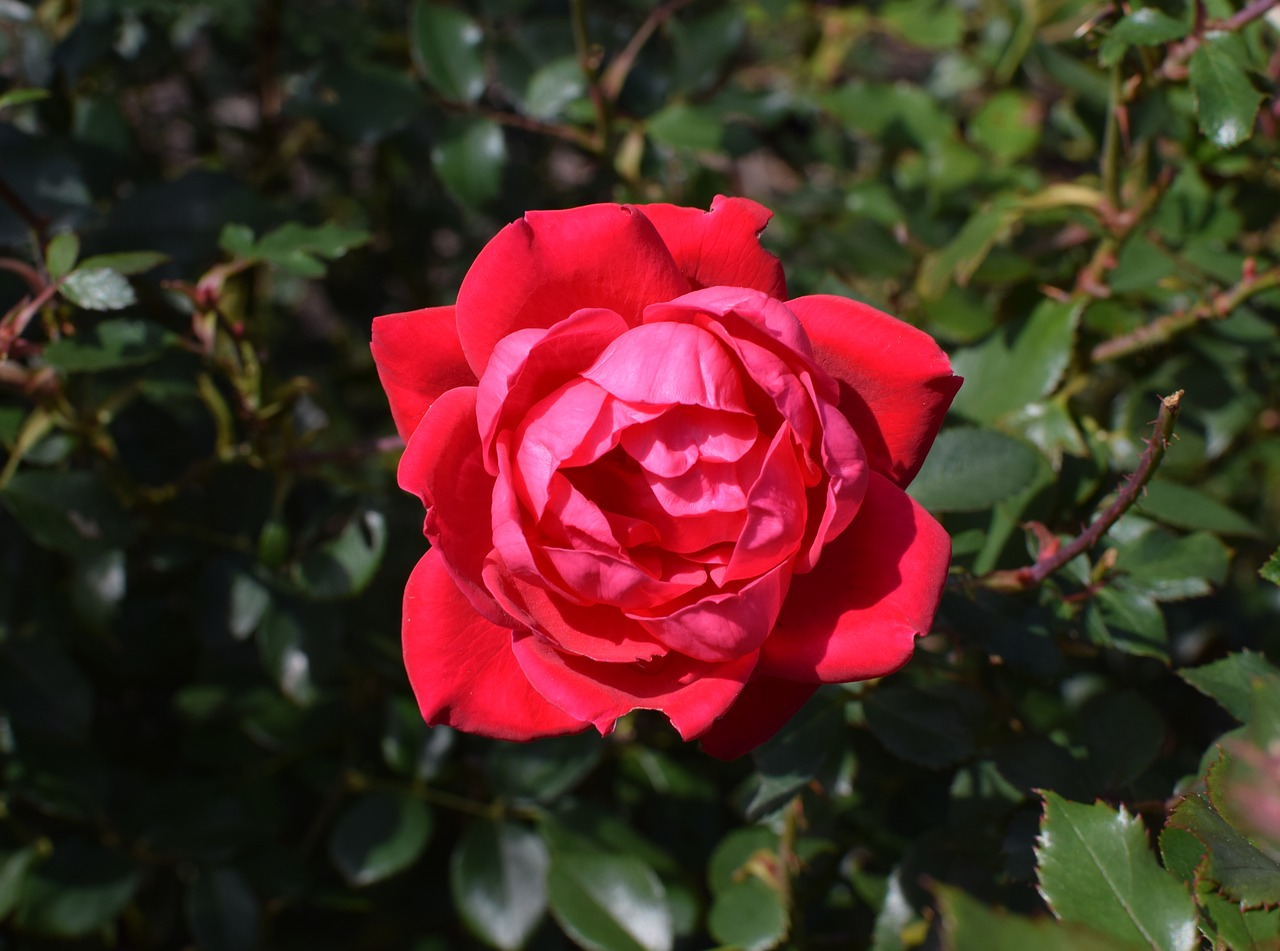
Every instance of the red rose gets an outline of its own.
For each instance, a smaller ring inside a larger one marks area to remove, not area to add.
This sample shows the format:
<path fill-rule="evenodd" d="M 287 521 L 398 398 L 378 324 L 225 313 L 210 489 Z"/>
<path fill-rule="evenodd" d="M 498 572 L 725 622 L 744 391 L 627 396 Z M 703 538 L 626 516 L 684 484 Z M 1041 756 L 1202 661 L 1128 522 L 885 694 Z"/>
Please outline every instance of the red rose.
<path fill-rule="evenodd" d="M 879 677 L 902 666 L 936 612 L 950 556 L 950 537 L 903 489 L 915 475 L 961 382 L 929 336 L 864 304 L 824 294 L 787 300 L 782 267 L 757 241 L 771 213 L 748 199 L 718 198 L 709 213 L 668 205 L 600 205 L 530 214 L 503 229 L 482 251 L 462 283 L 456 305 L 380 317 L 373 322 L 373 352 L 397 427 L 407 443 L 398 482 L 424 500 L 430 548 L 408 580 L 402 630 L 409 677 L 426 720 L 489 736 L 519 740 L 596 728 L 605 734 L 631 709 L 660 709 L 685 739 L 700 737 L 714 756 L 737 756 L 771 736 L 821 684 Z"/>

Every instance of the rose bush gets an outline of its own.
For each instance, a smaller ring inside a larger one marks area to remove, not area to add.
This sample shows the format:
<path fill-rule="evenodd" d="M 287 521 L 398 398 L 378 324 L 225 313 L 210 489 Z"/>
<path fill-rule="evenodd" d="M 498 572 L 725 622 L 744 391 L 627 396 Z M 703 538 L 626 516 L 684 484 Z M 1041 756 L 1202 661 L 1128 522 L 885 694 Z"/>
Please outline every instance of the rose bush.
<path fill-rule="evenodd" d="M 699 737 L 714 756 L 737 756 L 772 735 L 821 684 L 879 677 L 902 666 L 936 612 L 951 552 L 948 534 L 903 491 L 917 471 L 961 382 L 931 337 L 869 306 L 826 294 L 788 300 L 782 268 L 757 240 L 771 213 L 751 200 L 720 197 L 708 212 L 669 205 L 599 205 L 532 213 L 506 227 L 484 248 L 462 282 L 456 304 L 376 318 L 371 346 L 397 428 L 406 441 L 398 482 L 425 502 L 429 550 L 408 579 L 402 632 L 408 674 L 425 719 L 483 735 L 521 740 L 597 727 L 604 734 L 631 709 L 659 709 L 686 740 Z"/>

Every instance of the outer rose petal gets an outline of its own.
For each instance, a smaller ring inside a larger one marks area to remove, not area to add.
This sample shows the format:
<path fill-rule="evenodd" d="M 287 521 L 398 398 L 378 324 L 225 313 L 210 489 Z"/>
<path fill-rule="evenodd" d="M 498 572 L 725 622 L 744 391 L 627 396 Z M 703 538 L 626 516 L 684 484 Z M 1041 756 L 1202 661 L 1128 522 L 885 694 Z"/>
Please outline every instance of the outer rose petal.
<path fill-rule="evenodd" d="M 756 652 L 724 663 L 703 663 L 674 653 L 647 663 L 604 663 L 559 652 L 535 635 L 517 631 L 513 647 L 518 662 L 538 691 L 577 717 L 592 722 L 603 735 L 611 731 L 616 719 L 637 708 L 663 711 L 683 738 L 688 739 L 705 732 L 739 695 L 757 660 Z"/>
<path fill-rule="evenodd" d="M 560 211 L 532 211 L 506 227 L 484 247 L 462 282 L 457 300 L 458 332 L 465 357 L 477 376 L 482 375 L 496 343 L 511 332 L 526 328 L 549 328 L 581 308 L 607 308 L 618 312 L 631 327 L 639 324 L 643 307 L 654 301 L 668 300 L 686 292 L 690 287 L 655 228 L 641 212 L 627 205 L 598 204 Z"/>
<path fill-rule="evenodd" d="M 717 196 L 712 203 L 710 212 L 668 204 L 655 204 L 640 206 L 643 212 L 655 226 L 694 289 L 722 285 L 753 288 L 779 299 L 786 299 L 786 286 L 781 262 L 761 247 L 759 237 L 773 214 L 763 206 L 744 198 Z"/>
<path fill-rule="evenodd" d="M 458 386 L 474 386 L 478 379 L 465 360 L 458 338 L 453 305 L 377 317 L 373 320 L 371 349 L 379 377 L 386 392 L 395 424 L 401 437 L 407 441 L 427 409 L 444 392 Z"/>
<path fill-rule="evenodd" d="M 861 507 L 850 527 L 826 546 L 814 571 L 794 578 L 777 624 L 762 648 L 760 673 L 807 682 L 847 682 L 880 677 L 896 670 L 910 658 L 916 636 L 929 630 L 941 596 L 950 558 L 951 539 L 942 527 L 919 505 L 885 477 L 873 472 Z"/>
<path fill-rule="evenodd" d="M 906 487 L 916 475 L 963 380 L 953 374 L 947 356 L 929 335 L 865 304 L 832 295 L 815 295 L 790 300 L 787 305 L 801 320 L 812 341 L 817 362 L 840 383 L 840 410 L 850 419 L 867 452 L 871 467 L 891 479 L 897 486 Z"/>
<path fill-rule="evenodd" d="M 493 624 L 479 616 L 455 586 L 436 550 L 431 550 L 418 562 L 407 583 L 403 612 L 403 645 L 407 672 L 423 716 L 430 725 L 446 724 L 465 731 L 508 740 L 522 740 L 578 732 L 590 725 L 551 704 L 532 688 L 512 653 L 512 631 Z"/>
<path fill-rule="evenodd" d="M 485 471 L 475 422 L 476 386 L 451 389 L 433 404 L 409 440 L 397 470 L 400 488 L 419 496 L 428 510 L 424 530 L 452 578 L 478 611 L 494 623 L 512 625 L 513 621 L 497 604 L 482 582 L 484 560 L 493 547 L 491 524 L 488 516 L 495 479 Z"/>
<path fill-rule="evenodd" d="M 798 712 L 818 688 L 818 684 L 797 682 L 757 674 L 751 679 L 734 705 L 700 738 L 705 751 L 711 755 L 724 760 L 735 758 L 755 748 L 769 739 Z"/>

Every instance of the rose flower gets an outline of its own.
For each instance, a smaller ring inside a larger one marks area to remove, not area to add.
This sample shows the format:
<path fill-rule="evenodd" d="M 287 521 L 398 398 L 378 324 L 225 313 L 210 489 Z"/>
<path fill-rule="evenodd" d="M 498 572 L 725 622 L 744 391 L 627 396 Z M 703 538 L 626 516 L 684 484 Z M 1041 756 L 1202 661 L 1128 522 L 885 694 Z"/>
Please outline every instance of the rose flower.
<path fill-rule="evenodd" d="M 961 381 L 930 336 L 864 304 L 826 294 L 788 299 L 781 265 L 757 240 L 772 214 L 754 201 L 720 197 L 708 212 L 670 205 L 601 205 L 530 213 L 503 229 L 480 253 L 461 285 L 456 304 L 376 318 L 372 351 L 397 427 L 407 445 L 398 470 L 399 485 L 424 501 L 429 549 L 408 579 L 402 641 L 409 678 L 426 721 L 496 738 L 523 740 L 596 728 L 603 734 L 632 709 L 661 710 L 684 739 L 699 738 L 716 757 L 738 756 L 773 735 L 822 684 L 882 677 L 903 665 L 936 612 L 950 556 L 950 538 L 903 490 L 918 470 Z"/>

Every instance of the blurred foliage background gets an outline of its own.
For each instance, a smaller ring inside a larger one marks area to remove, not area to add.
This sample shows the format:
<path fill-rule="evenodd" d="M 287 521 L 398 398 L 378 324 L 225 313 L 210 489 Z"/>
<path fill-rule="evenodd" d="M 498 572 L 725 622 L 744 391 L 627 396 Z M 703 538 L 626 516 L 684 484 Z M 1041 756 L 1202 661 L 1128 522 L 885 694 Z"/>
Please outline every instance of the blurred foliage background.
<path fill-rule="evenodd" d="M 1280 948 L 1280 669 L 1280 560 L 1266 561 L 1280 538 L 1280 172 L 1277 150 L 1280 3 L 1266 2 L 1087 3 L 1076 0 L 898 0 L 859 4 L 766 0 L 415 0 L 0 0 L 0 948 L 694 949 L 698 948 Z M 955 566 L 936 626 L 907 668 L 882 682 L 825 688 L 778 738 L 743 760 L 721 764 L 680 741 L 658 716 L 632 716 L 616 732 L 510 746 L 423 727 L 399 662 L 402 584 L 423 548 L 420 505 L 394 488 L 398 444 L 366 347 L 373 315 L 448 302 L 482 243 L 525 210 L 606 201 L 664 201 L 706 207 L 717 192 L 751 196 L 776 212 L 764 241 L 785 263 L 792 293 L 849 294 L 934 333 L 967 381 L 914 492 L 954 534 Z"/>

